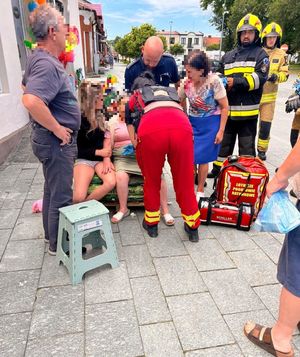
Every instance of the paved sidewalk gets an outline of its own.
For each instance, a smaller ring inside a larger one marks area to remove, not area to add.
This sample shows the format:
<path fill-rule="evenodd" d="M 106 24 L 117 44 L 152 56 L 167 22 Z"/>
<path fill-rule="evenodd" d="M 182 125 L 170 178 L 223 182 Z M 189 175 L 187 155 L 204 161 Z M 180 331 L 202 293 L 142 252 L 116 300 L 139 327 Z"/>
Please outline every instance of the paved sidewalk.
<path fill-rule="evenodd" d="M 57 267 L 55 257 L 48 256 L 43 238 L 41 214 L 31 214 L 32 201 L 42 198 L 43 179 L 41 167 L 31 152 L 28 130 L 17 148 L 0 168 L 0 357 L 22 356 L 33 357 L 47 356 L 152 357 L 209 357 L 270 356 L 252 345 L 243 335 L 242 329 L 244 322 L 250 319 L 269 325 L 273 323 L 277 313 L 280 287 L 276 279 L 276 264 L 284 236 L 279 234 L 244 232 L 217 226 L 200 226 L 200 242 L 196 244 L 190 243 L 185 236 L 169 173 L 167 177 L 171 213 L 176 217 L 176 227 L 159 226 L 159 238 L 150 239 L 141 227 L 143 210 L 134 210 L 135 214 L 113 227 L 121 267 L 116 269 L 102 268 L 86 274 L 83 283 L 73 287 L 63 266 Z M 272 174 L 289 150 L 289 133 L 292 117 L 284 113 L 283 104 L 291 88 L 292 79 L 281 87 L 267 166 Z M 295 347 L 300 350 L 300 338 L 297 334 L 294 339 Z"/>

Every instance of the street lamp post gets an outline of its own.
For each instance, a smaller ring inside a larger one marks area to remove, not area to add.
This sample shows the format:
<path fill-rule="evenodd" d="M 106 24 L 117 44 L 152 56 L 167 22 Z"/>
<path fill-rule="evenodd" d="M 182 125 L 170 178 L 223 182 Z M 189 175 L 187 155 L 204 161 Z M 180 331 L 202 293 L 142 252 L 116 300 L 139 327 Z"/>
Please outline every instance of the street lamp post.
<path fill-rule="evenodd" d="M 169 49 L 171 46 L 171 37 L 172 27 L 173 21 L 168 22 L 170 23 L 170 27 L 169 42 Z"/>
<path fill-rule="evenodd" d="M 219 54 L 219 60 L 221 60 L 222 45 L 223 39 L 223 35 L 224 25 L 225 15 L 229 13 L 226 9 L 225 11 L 224 9 L 222 19 L 221 35 L 220 43 Z"/>

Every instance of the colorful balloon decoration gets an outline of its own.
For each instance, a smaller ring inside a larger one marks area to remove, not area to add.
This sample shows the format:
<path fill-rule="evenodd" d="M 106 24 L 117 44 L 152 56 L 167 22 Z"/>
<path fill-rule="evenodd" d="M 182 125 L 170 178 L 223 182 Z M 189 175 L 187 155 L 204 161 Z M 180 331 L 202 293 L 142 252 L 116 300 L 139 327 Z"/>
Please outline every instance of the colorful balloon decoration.
<path fill-rule="evenodd" d="M 46 0 L 37 0 L 38 4 L 41 5 L 45 4 L 46 2 Z"/>
<path fill-rule="evenodd" d="M 28 8 L 29 12 L 33 12 L 38 6 L 36 2 L 34 1 L 30 1 L 28 4 Z"/>
<path fill-rule="evenodd" d="M 75 58 L 74 53 L 74 49 L 79 43 L 79 32 L 76 26 L 70 26 L 69 29 L 66 41 L 66 46 L 64 51 L 60 54 L 59 59 L 63 64 L 66 68 L 67 63 L 73 63 Z"/>

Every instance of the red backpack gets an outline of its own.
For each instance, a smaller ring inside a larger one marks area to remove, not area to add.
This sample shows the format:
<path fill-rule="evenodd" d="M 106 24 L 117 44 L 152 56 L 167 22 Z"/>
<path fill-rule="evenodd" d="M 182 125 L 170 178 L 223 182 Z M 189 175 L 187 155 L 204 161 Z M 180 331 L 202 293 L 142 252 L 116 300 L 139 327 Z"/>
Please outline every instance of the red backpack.
<path fill-rule="evenodd" d="M 224 163 L 215 181 L 214 187 L 215 191 L 213 194 L 215 200 L 223 203 L 246 204 L 250 204 L 254 210 L 254 216 L 255 218 L 263 205 L 266 193 L 266 186 L 269 180 L 269 173 L 262 161 L 256 157 L 231 155 Z"/>

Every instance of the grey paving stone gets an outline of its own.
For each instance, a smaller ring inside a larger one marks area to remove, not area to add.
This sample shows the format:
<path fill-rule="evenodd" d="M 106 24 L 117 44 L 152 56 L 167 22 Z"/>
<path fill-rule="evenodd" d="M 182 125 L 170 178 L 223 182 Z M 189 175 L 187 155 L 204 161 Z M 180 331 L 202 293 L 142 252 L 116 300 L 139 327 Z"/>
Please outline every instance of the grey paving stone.
<path fill-rule="evenodd" d="M 115 233 L 119 233 L 120 232 L 119 225 L 117 224 L 111 224 L 112 232 Z"/>
<path fill-rule="evenodd" d="M 0 273 L 0 314 L 7 314 L 21 312 L 31 311 L 35 300 L 36 290 L 38 285 L 39 275 L 40 275 L 39 271 L 22 271 L 20 272 L 12 272 Z"/>
<path fill-rule="evenodd" d="M 19 218 L 23 218 L 32 217 L 32 206 L 35 201 L 36 200 L 32 200 L 26 199 L 24 202 L 23 206 L 20 212 Z"/>
<path fill-rule="evenodd" d="M 229 254 L 230 256 L 251 286 L 256 286 L 261 285 L 272 284 L 277 282 L 276 275 L 276 265 L 260 250 L 256 249 L 256 250 L 243 251 L 237 252 L 230 252 Z"/>
<path fill-rule="evenodd" d="M 200 275 L 189 256 L 178 256 L 180 257 L 157 258 L 154 259 L 154 264 L 164 292 L 165 296 L 202 292 L 207 290 Z"/>
<path fill-rule="evenodd" d="M 120 261 L 126 260 L 125 259 L 124 247 L 122 245 L 120 235 L 119 233 L 114 233 L 113 235 L 115 244 L 116 246 L 119 262 Z"/>
<path fill-rule="evenodd" d="M 51 356 L 60 357 L 79 357 L 84 356 L 84 337 L 83 333 L 79 333 L 75 334 L 69 334 L 61 336 L 53 337 L 42 339 L 37 339 L 29 340 L 27 345 L 25 357 L 53 357 Z"/>
<path fill-rule="evenodd" d="M 277 264 L 279 256 L 282 246 L 274 237 L 267 233 L 260 233 L 260 234 L 252 236 L 252 240 L 256 243 L 275 264 Z"/>
<path fill-rule="evenodd" d="M 129 245 L 144 244 L 145 242 L 144 236 L 143 236 L 140 225 L 136 217 L 134 218 L 129 217 L 119 223 L 119 227 L 121 240 L 123 246 Z"/>
<path fill-rule="evenodd" d="M 18 209 L 22 208 L 24 202 L 26 197 L 26 193 L 10 192 L 5 199 L 3 208 L 7 210 L 10 209 Z"/>
<path fill-rule="evenodd" d="M 254 310 L 265 309 L 265 307 L 243 276 L 237 269 L 227 270 L 200 273 L 211 294 L 214 301 L 218 307 L 222 314 L 226 314 Z"/>
<path fill-rule="evenodd" d="M 86 306 L 86 317 L 85 321 L 86 327 L 86 356 L 128 357 L 139 356 L 144 354 L 140 335 L 135 311 L 134 306 L 132 301 L 122 301 L 117 302 Z"/>
<path fill-rule="evenodd" d="M 223 316 L 226 322 L 234 336 L 242 352 L 245 357 L 269 357 L 269 354 L 253 344 L 254 343 L 250 342 L 243 332 L 244 324 L 248 321 L 252 321 L 259 324 L 267 326 L 272 326 L 275 321 L 271 314 L 266 310 L 262 310 L 260 311 L 242 313 L 227 315 Z"/>
<path fill-rule="evenodd" d="M 268 310 L 271 312 L 275 319 L 277 319 L 278 315 L 279 307 L 279 301 L 281 289 L 282 288 L 281 284 L 276 284 L 272 285 L 267 285 L 263 286 L 255 287 L 253 289 L 260 298 Z"/>
<path fill-rule="evenodd" d="M 23 193 L 27 193 L 32 183 L 32 179 L 25 179 L 19 180 L 19 179 L 15 181 L 13 189 L 16 192 Z"/>
<path fill-rule="evenodd" d="M 281 244 L 283 244 L 285 238 L 285 234 L 275 233 L 269 233 Z"/>
<path fill-rule="evenodd" d="M 175 228 L 180 237 L 183 241 L 188 241 L 188 236 L 186 232 L 184 230 L 184 222 L 182 218 L 182 217 L 175 219 Z M 209 227 L 204 225 L 200 225 L 198 230 L 199 232 L 199 238 L 202 239 L 207 239 L 214 238 L 214 236 Z"/>
<path fill-rule="evenodd" d="M 76 286 L 64 286 L 39 289 L 37 293 L 37 298 L 31 324 L 29 339 L 50 337 L 79 332 L 82 332 L 84 328 L 84 298 L 83 285 L 81 284 Z"/>
<path fill-rule="evenodd" d="M 19 175 L 18 180 L 32 180 L 36 174 L 37 170 L 37 168 L 30 168 L 26 167 L 26 168 L 23 166 L 22 170 Z"/>
<path fill-rule="evenodd" d="M 21 240 L 34 239 L 43 238 L 44 236 L 44 232 L 43 227 L 42 218 L 41 214 L 32 214 L 31 216 L 23 217 L 18 218 L 14 229 L 11 238 L 11 240 Z"/>
<path fill-rule="evenodd" d="M 221 315 L 209 294 L 207 293 L 202 293 L 200 294 L 185 295 L 179 296 L 167 297 L 167 300 L 174 323 L 184 350 L 184 351 L 189 350 L 198 349 L 233 343 L 235 342 Z"/>
<path fill-rule="evenodd" d="M 3 254 L 5 249 L 10 236 L 12 231 L 11 229 L 2 229 L 4 230 L 0 230 L 0 261 L 1 263 L 1 258 Z"/>
<path fill-rule="evenodd" d="M 19 314 L 12 314 L 8 315 L 0 316 L 0 352 L 2 357 L 11 356 L 23 356 L 24 354 L 31 318 L 31 313 L 21 313 Z"/>
<path fill-rule="evenodd" d="M 12 271 L 34 269 L 38 269 L 42 267 L 42 263 L 44 254 L 44 248 L 45 244 L 43 240 L 26 240 L 22 241 L 11 241 L 8 243 L 0 264 L 0 271 Z"/>
<path fill-rule="evenodd" d="M 164 229 L 159 231 L 159 234 L 157 238 L 149 238 L 146 232 L 146 242 L 152 257 L 165 257 L 172 256 L 187 255 L 187 252 L 177 232 L 174 228 L 170 227 L 169 229 Z"/>
<path fill-rule="evenodd" d="M 172 320 L 162 291 L 157 276 L 152 277 L 147 277 L 131 279 L 131 284 L 133 292 L 134 301 L 137 313 L 139 324 L 147 324 L 151 323 L 167 321 Z"/>
<path fill-rule="evenodd" d="M 93 271 L 86 273 L 85 282 L 85 300 L 86 304 L 93 304 L 97 303 L 132 299 L 132 295 L 125 262 L 121 262 L 119 267 L 112 269 L 110 266 L 102 267 Z"/>
<path fill-rule="evenodd" d="M 26 199 L 29 200 L 38 200 L 43 198 L 43 185 L 41 184 L 37 184 L 39 185 L 31 185 L 27 193 Z"/>
<path fill-rule="evenodd" d="M 229 345 L 227 346 L 223 346 L 212 348 L 205 349 L 196 351 L 188 352 L 185 355 L 185 357 L 242 357 L 244 356 L 241 352 L 240 348 L 236 345 Z"/>
<path fill-rule="evenodd" d="M 36 169 L 38 168 L 40 164 L 38 163 L 25 163 L 23 167 L 23 170 L 28 169 Z"/>
<path fill-rule="evenodd" d="M 138 245 L 134 246 L 129 246 L 123 247 L 123 251 L 127 265 L 128 269 L 128 273 L 130 278 L 137 277 L 147 276 L 156 274 L 152 261 L 150 254 L 146 245 Z"/>
<path fill-rule="evenodd" d="M 145 351 L 145 355 L 148 357 L 183 357 L 183 352 L 180 345 L 173 323 L 169 322 L 164 323 L 160 323 L 149 325 L 140 326 L 141 334 Z"/>
<path fill-rule="evenodd" d="M 18 209 L 11 209 L 5 210 L 7 209 L 1 209 L 0 212 L 0 218 L 1 216 L 0 223 L 0 229 L 9 229 L 13 228 L 17 220 L 20 210 Z"/>
<path fill-rule="evenodd" d="M 231 259 L 228 256 L 217 241 L 212 239 L 207 239 L 205 240 L 201 240 L 197 243 L 185 243 L 188 251 L 198 270 L 201 271 L 206 271 L 213 270 L 234 268 L 235 266 Z"/>
<path fill-rule="evenodd" d="M 55 257 L 51 256 L 47 253 L 44 256 L 44 257 L 41 274 L 39 282 L 39 287 L 47 287 L 63 285 L 67 285 L 71 284 L 70 275 L 69 277 L 68 271 L 64 265 L 63 264 L 57 265 L 57 261 Z"/>
<path fill-rule="evenodd" d="M 236 230 L 229 227 L 211 226 L 211 230 L 218 241 L 226 252 L 231 251 L 236 251 L 253 249 L 257 248 L 246 232 Z"/>

